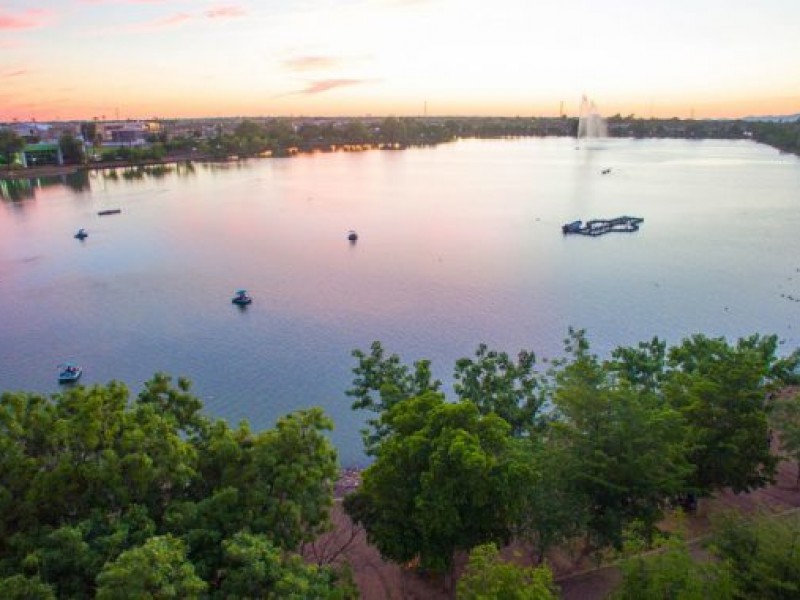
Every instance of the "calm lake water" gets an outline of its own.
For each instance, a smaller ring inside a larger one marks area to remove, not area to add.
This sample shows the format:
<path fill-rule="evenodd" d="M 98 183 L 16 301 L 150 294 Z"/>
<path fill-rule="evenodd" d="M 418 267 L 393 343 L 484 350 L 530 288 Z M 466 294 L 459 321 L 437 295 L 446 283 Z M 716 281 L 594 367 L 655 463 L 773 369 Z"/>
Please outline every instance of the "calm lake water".
<path fill-rule="evenodd" d="M 98 170 L 79 182 L 6 186 L 0 210 L 0 390 L 57 391 L 56 366 L 67 358 L 84 365 L 83 384 L 123 380 L 135 391 L 157 371 L 190 377 L 209 414 L 263 428 L 293 409 L 321 405 L 337 424 L 332 436 L 345 465 L 364 462 L 358 430 L 364 416 L 352 412 L 345 392 L 352 379 L 352 350 L 378 340 L 408 361 L 430 357 L 436 375 L 449 382 L 456 358 L 471 355 L 481 341 L 512 354 L 525 347 L 541 357 L 558 357 L 568 326 L 584 328 L 598 354 L 659 335 L 672 344 L 695 332 L 734 338 L 756 332 L 779 334 L 787 351 L 800 345 L 800 159 L 742 141 L 606 140 L 576 149 L 574 139 L 462 141 L 429 149 L 326 154 L 187 167 L 131 180 Z M 591 238 L 561 235 L 563 222 L 632 214 L 646 219 L 639 232 Z M 231 295 L 242 286 L 255 298 L 245 311 L 231 304 Z M 90 234 L 82 243 L 72 237 L 81 226 Z M 345 238 L 351 227 L 361 236 L 353 246 Z M 120 215 L 97 216 L 98 210 L 120 208 Z"/>

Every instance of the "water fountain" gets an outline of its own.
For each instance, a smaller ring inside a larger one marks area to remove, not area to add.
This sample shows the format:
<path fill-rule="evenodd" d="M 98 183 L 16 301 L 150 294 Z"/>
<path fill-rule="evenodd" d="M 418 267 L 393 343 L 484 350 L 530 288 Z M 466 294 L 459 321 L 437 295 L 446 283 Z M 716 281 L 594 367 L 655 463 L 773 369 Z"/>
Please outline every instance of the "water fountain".
<path fill-rule="evenodd" d="M 585 139 L 593 139 L 607 137 L 607 126 L 605 120 L 601 115 L 594 102 L 589 100 L 585 94 L 582 98 L 579 111 L 579 117 L 577 135 L 578 141 Z"/>

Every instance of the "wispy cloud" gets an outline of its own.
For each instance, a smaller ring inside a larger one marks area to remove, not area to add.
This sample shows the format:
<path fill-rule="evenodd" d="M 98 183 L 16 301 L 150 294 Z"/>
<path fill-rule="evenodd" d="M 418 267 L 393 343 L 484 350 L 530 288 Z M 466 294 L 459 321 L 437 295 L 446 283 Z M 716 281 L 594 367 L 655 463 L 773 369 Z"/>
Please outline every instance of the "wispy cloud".
<path fill-rule="evenodd" d="M 199 18 L 218 19 L 240 17 L 247 14 L 244 8 L 238 6 L 229 5 L 209 9 L 201 13 L 180 12 L 148 21 L 128 25 L 125 30 L 129 32 L 137 33 L 150 32 L 175 27 L 190 21 L 195 21 Z M 124 0 L 128 2 L 159 2 L 163 0 Z"/>
<path fill-rule="evenodd" d="M 226 6 L 222 6 L 211 8 L 205 11 L 205 16 L 209 18 L 232 18 L 245 16 L 247 14 L 245 9 L 242 6 L 228 5 Z"/>
<path fill-rule="evenodd" d="M 4 78 L 8 78 L 17 77 L 25 75 L 29 72 L 28 69 L 17 69 L 13 70 L 8 70 L 0 72 L 0 77 Z"/>
<path fill-rule="evenodd" d="M 342 59 L 332 56 L 308 55 L 290 58 L 284 61 L 284 66 L 290 70 L 295 71 L 301 71 L 322 70 L 334 68 L 342 63 Z"/>
<path fill-rule="evenodd" d="M 51 19 L 53 15 L 51 11 L 40 9 L 29 9 L 16 13 L 0 12 L 0 30 L 20 30 L 37 28 L 46 25 Z"/>
<path fill-rule="evenodd" d="M 373 83 L 375 79 L 346 79 L 326 79 L 309 82 L 305 88 L 292 92 L 288 92 L 279 96 L 304 95 L 310 95 L 323 93 L 338 88 Z"/>

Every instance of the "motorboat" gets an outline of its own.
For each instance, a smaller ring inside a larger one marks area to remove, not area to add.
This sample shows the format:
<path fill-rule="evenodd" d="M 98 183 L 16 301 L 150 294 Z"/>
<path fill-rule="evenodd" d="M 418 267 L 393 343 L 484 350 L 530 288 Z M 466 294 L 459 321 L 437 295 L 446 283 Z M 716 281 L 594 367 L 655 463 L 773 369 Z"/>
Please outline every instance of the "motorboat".
<path fill-rule="evenodd" d="M 77 381 L 82 376 L 82 369 L 80 366 L 73 363 L 65 363 L 59 366 L 58 383 L 72 383 Z"/>
<path fill-rule="evenodd" d="M 74 236 L 77 239 L 82 240 L 88 237 L 88 233 L 84 228 L 80 228 Z"/>
<path fill-rule="evenodd" d="M 252 302 L 252 298 L 248 295 L 246 290 L 242 289 L 236 291 L 236 293 L 231 302 L 241 306 L 248 305 Z"/>
<path fill-rule="evenodd" d="M 357 241 L 358 237 L 357 231 L 351 230 L 348 232 L 347 239 L 352 242 L 353 242 Z"/>

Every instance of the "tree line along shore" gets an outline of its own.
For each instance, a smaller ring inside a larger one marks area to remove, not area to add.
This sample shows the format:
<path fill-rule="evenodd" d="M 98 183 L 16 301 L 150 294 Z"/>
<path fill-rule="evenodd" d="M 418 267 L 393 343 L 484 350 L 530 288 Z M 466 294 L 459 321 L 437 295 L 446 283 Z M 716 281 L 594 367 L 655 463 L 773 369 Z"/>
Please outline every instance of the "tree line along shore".
<path fill-rule="evenodd" d="M 290 156 L 301 152 L 378 149 L 396 150 L 412 146 L 441 144 L 461 138 L 497 138 L 512 137 L 577 136 L 579 119 L 574 118 L 486 118 L 390 117 L 383 119 L 299 119 L 277 118 L 214 119 L 202 121 L 157 121 L 155 130 L 133 143 L 110 143 L 99 133 L 103 125 L 95 122 L 58 123 L 56 139 L 64 165 L 42 164 L 23 167 L 16 165 L 15 158 L 28 144 L 42 141 L 38 135 L 20 136 L 8 127 L 0 127 L 0 176 L 7 178 L 64 174 L 70 168 L 103 168 L 195 160 L 221 160 L 262 156 Z M 800 121 L 689 120 L 673 119 L 646 119 L 616 115 L 606 120 L 608 137 L 710 139 L 751 139 L 790 153 L 800 153 Z"/>

